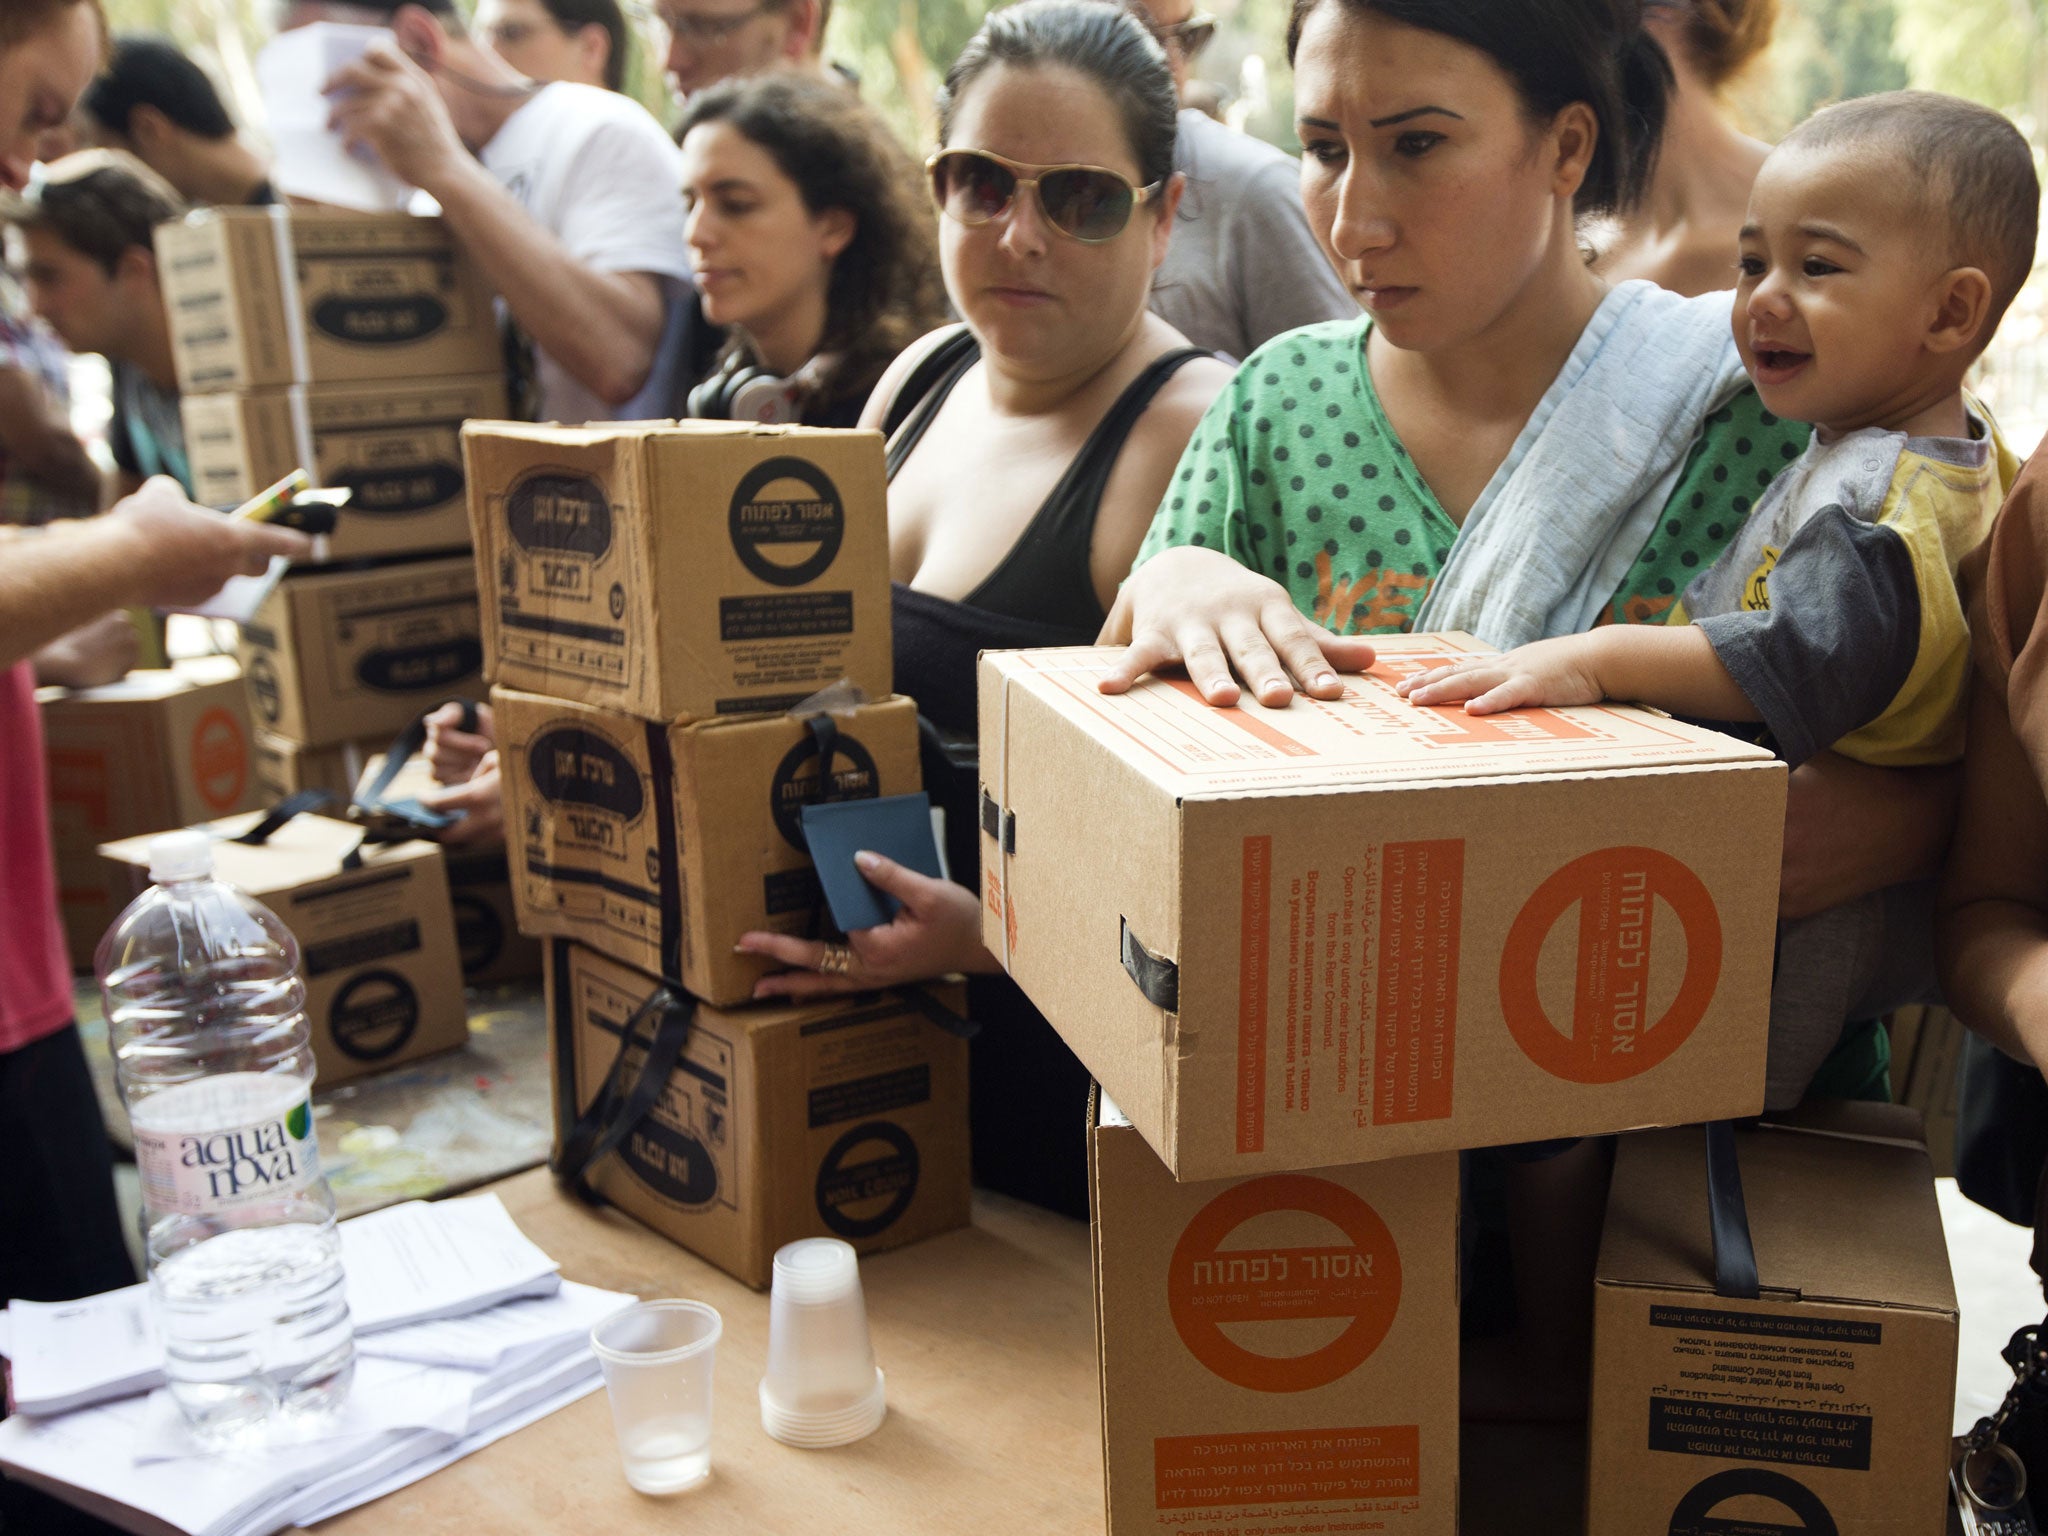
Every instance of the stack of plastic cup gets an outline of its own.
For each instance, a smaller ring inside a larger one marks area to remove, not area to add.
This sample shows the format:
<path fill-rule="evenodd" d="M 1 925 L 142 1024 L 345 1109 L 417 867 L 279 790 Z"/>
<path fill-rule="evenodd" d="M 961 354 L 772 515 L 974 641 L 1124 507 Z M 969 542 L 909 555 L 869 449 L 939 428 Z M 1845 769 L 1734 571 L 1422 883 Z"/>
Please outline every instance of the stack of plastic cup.
<path fill-rule="evenodd" d="M 715 1349 L 723 1327 L 719 1314 L 708 1305 L 683 1299 L 640 1302 L 594 1327 L 590 1341 L 601 1363 L 627 1482 L 638 1492 L 668 1495 L 699 1485 L 709 1476 Z"/>
<path fill-rule="evenodd" d="M 813 1238 L 786 1245 L 776 1253 L 773 1269 L 768 1366 L 759 1388 L 763 1427 L 774 1439 L 798 1448 L 827 1448 L 851 1443 L 872 1434 L 886 1415 L 884 1378 L 873 1357 L 855 1251 L 848 1243 L 832 1238 Z"/>

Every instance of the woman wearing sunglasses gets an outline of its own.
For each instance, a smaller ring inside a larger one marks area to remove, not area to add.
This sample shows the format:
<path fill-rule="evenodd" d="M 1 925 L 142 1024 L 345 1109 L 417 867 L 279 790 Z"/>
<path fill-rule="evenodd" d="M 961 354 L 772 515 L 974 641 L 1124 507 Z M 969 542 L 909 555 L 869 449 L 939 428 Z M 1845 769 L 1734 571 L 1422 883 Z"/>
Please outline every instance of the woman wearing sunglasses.
<path fill-rule="evenodd" d="M 915 698 L 945 744 L 926 751 L 926 785 L 947 814 L 948 865 L 963 886 L 927 880 L 882 861 L 864 872 L 906 903 L 896 922 L 854 935 L 846 949 L 768 934 L 747 935 L 744 946 L 803 969 L 764 980 L 760 996 L 860 989 L 970 970 L 974 1016 L 982 1022 L 972 1070 L 975 1174 L 983 1185 L 1085 1216 L 1084 1070 L 982 949 L 973 883 L 978 876 L 975 657 L 982 648 L 1092 643 L 1195 424 L 1229 372 L 1146 309 L 1149 288 L 1167 244 L 1181 185 L 1172 172 L 1177 99 L 1162 50 L 1133 17 L 1112 6 L 1068 0 L 1028 0 L 994 13 L 952 66 L 941 101 L 941 148 L 928 164 L 947 291 L 964 322 L 909 349 L 882 379 L 865 420 L 888 430 L 897 687 Z"/>

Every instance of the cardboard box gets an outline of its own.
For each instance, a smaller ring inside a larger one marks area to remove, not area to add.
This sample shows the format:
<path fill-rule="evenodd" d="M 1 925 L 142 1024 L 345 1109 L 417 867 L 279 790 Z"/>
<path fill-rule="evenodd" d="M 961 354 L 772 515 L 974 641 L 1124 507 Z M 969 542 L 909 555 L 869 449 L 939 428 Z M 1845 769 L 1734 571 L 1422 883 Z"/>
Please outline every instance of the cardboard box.
<path fill-rule="evenodd" d="M 983 654 L 980 679 L 984 926 L 989 947 L 1180 1178 L 1200 1179 L 1752 1114 L 1761 1108 L 1786 771 L 1767 752 L 1641 709 L 1613 706 L 1483 716 L 1413 706 L 1392 692 L 1396 678 L 1480 646 L 1465 636 L 1375 637 L 1383 657 L 1339 702 L 1212 710 L 1186 682 L 1152 679 L 1119 698 L 1096 691 L 1113 651 L 1078 648 Z"/>
<path fill-rule="evenodd" d="M 201 209 L 156 229 L 155 245 L 180 389 L 186 395 L 284 386 L 480 374 L 503 368 L 502 351 L 492 294 L 439 218 L 274 207 Z"/>
<path fill-rule="evenodd" d="M 1936 1177 L 1954 1177 L 1958 1128 L 1959 1088 L 1967 1030 L 1946 1008 L 1912 1006 L 1897 1010 L 1887 1019 L 1892 1041 L 1891 1077 L 1895 1102 L 1917 1109 L 1924 1119 L 1928 1149 Z"/>
<path fill-rule="evenodd" d="M 503 416 L 507 407 L 503 376 L 498 371 L 466 377 L 184 396 L 181 405 L 188 458 L 201 502 L 230 509 L 302 466 L 317 486 L 346 488 L 353 493 L 327 543 L 327 559 L 337 561 L 468 547 L 470 536 L 459 433 L 466 418 Z"/>
<path fill-rule="evenodd" d="M 799 934 L 823 932 L 822 896 L 799 823 L 801 805 L 825 798 L 860 799 L 916 792 L 920 786 L 919 742 L 913 701 L 893 696 L 839 718 L 829 797 L 820 779 L 816 741 L 805 722 L 783 715 L 751 716 L 660 726 L 590 707 L 500 688 L 492 691 L 516 909 L 524 932 L 582 940 L 720 1005 L 748 1001 L 755 982 L 775 965 L 733 952 L 740 934 L 757 929 Z"/>
<path fill-rule="evenodd" d="M 266 801 L 252 763 L 252 728 L 239 670 L 229 657 L 182 662 L 175 669 L 133 672 L 121 682 L 92 690 L 41 689 L 38 693 L 48 772 L 52 840 L 61 907 L 72 965 L 90 970 L 95 948 L 132 895 L 125 881 L 116 879 L 96 850 L 101 842 L 258 807 Z"/>
<path fill-rule="evenodd" d="M 651 1112 L 614 1153 L 588 1170 L 589 1183 L 610 1203 L 755 1288 L 768 1286 L 776 1248 L 809 1236 L 840 1236 L 864 1254 L 891 1249 L 968 1224 L 967 1042 L 935 1024 L 912 993 L 878 993 L 800 1005 L 731 1010 L 697 1006 L 680 1059 Z M 667 1011 L 638 1019 L 630 1046 L 625 1028 L 661 985 L 653 976 L 559 939 L 548 946 L 548 1000 L 558 1154 L 566 1131 L 595 1100 L 623 1047 L 627 1073 L 636 1074 Z M 955 989 L 941 999 L 956 1010 L 963 1000 Z"/>
<path fill-rule="evenodd" d="M 778 712 L 845 677 L 876 698 L 890 692 L 892 665 L 883 450 L 879 433 L 691 421 L 565 428 L 472 422 L 463 432 L 491 678 L 497 684 L 604 706 L 662 722 L 743 712 Z"/>
<path fill-rule="evenodd" d="M 241 657 L 256 721 L 266 729 L 305 745 L 324 746 L 359 738 L 391 738 L 422 711 L 451 696 L 482 697 L 481 651 L 472 560 L 465 555 L 359 570 L 288 574 L 242 629 Z"/>
<path fill-rule="evenodd" d="M 1232 1536 L 1282 1531 L 1456 1532 L 1459 1476 L 1457 1236 L 1459 1173 L 1455 1155 L 1205 1183 L 1179 1183 L 1114 1103 L 1102 1099 L 1091 1126 L 1092 1236 L 1109 1536 L 1192 1529 Z"/>
<path fill-rule="evenodd" d="M 493 986 L 541 979 L 543 967 L 542 941 L 519 933 L 511 890 L 506 847 L 501 843 L 478 849 L 457 845 L 444 845 L 457 940 L 464 982 L 473 986 Z"/>
<path fill-rule="evenodd" d="M 1587 1529 L 1590 1536 L 1803 1530 L 1874 1536 L 1920 1536 L 1942 1530 L 1958 1343 L 1958 1310 L 1929 1162 L 1913 1111 L 1893 1106 L 1845 1104 L 1817 1124 L 1794 1128 L 1765 1125 L 1738 1134 L 1739 1157 L 1762 1294 L 1752 1302 L 1714 1294 L 1703 1137 L 1696 1128 L 1626 1137 L 1619 1148 L 1598 1270 Z"/>
<path fill-rule="evenodd" d="M 216 877 L 247 891 L 275 912 L 299 942 L 320 1087 L 464 1044 L 469 1031 L 446 874 L 439 845 L 421 841 L 361 847 L 361 867 L 344 868 L 344 861 L 362 842 L 361 828 L 315 814 L 295 817 L 260 847 L 232 842 L 261 818 L 251 815 L 213 823 Z M 127 881 L 131 898 L 147 886 L 149 835 L 109 843 L 101 851 Z"/>
<path fill-rule="evenodd" d="M 319 747 L 308 746 L 259 728 L 254 736 L 254 772 L 264 803 L 272 803 L 306 789 L 324 789 L 345 801 L 350 798 L 366 764 L 389 743 L 386 739 L 372 738 Z"/>

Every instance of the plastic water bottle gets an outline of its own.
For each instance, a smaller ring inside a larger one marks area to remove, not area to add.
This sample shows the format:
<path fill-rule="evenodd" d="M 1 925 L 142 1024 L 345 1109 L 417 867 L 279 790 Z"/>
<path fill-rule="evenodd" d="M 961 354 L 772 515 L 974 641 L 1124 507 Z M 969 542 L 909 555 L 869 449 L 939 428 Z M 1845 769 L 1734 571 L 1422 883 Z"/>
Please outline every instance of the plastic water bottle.
<path fill-rule="evenodd" d="M 141 1179 L 150 1277 L 170 1388 L 198 1439 L 226 1445 L 300 1419 L 311 1423 L 342 1404 L 352 1380 L 354 1350 L 332 1195 L 320 1169 L 309 1095 L 315 1073 L 296 941 L 273 913 L 246 893 L 213 878 L 212 840 L 202 831 L 180 831 L 157 837 L 150 845 L 152 887 L 126 909 L 102 941 L 96 961 L 117 1075 L 129 1115 Z"/>

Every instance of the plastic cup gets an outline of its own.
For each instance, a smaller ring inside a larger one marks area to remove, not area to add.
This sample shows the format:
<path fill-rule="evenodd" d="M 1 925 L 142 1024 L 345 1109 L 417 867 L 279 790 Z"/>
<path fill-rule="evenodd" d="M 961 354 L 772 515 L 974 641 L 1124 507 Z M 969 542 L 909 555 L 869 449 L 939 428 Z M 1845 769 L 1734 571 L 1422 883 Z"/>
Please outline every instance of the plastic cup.
<path fill-rule="evenodd" d="M 763 1428 L 775 1439 L 798 1448 L 827 1448 L 861 1440 L 880 1426 L 886 1412 L 884 1378 L 873 1357 L 855 1251 L 846 1242 L 830 1238 L 813 1238 L 786 1245 L 774 1257 L 768 1364 L 759 1389 Z"/>
<path fill-rule="evenodd" d="M 698 1486 L 709 1476 L 715 1348 L 723 1328 L 719 1313 L 709 1305 L 687 1300 L 654 1300 L 639 1303 L 594 1326 L 590 1343 L 601 1364 L 626 1478 L 632 1488 L 646 1494 L 669 1494 Z"/>

